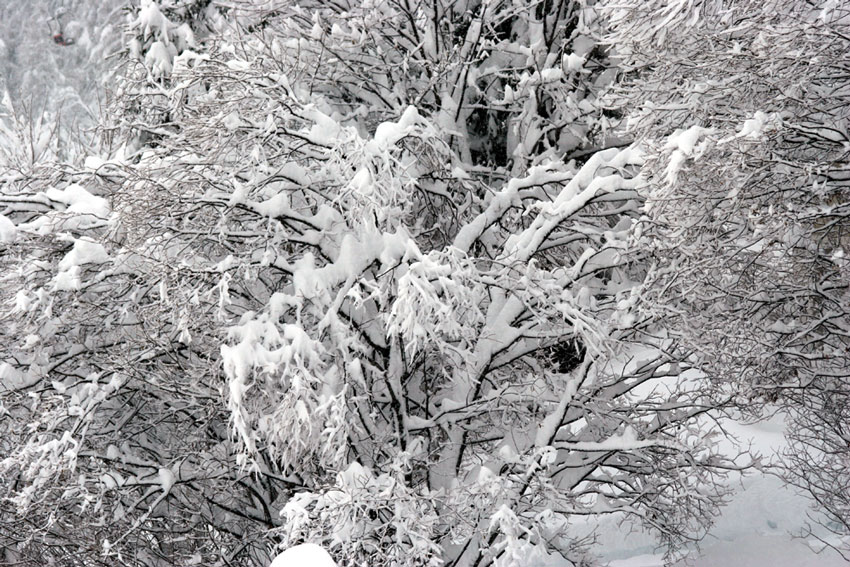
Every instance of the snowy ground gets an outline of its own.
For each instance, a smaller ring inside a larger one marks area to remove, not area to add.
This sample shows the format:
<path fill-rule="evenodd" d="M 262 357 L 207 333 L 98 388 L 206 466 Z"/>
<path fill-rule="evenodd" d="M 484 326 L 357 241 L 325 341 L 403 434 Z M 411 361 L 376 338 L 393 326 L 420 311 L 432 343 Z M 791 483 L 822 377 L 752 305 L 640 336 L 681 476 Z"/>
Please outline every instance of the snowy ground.
<path fill-rule="evenodd" d="M 676 566 L 712 567 L 846 567 L 848 563 L 838 554 L 813 538 L 804 539 L 793 536 L 803 532 L 808 522 L 811 501 L 785 485 L 777 478 L 759 474 L 750 476 L 736 482 L 737 492 L 702 545 L 699 553 Z M 655 553 L 650 539 L 636 536 L 625 536 L 615 528 L 603 533 L 600 543 L 601 552 L 610 562 L 608 567 L 654 567 L 664 565 L 661 557 Z M 729 429 L 744 442 L 752 440 L 753 448 L 767 456 L 784 445 L 783 427 L 780 420 L 747 427 L 732 424 Z"/>
<path fill-rule="evenodd" d="M 777 479 L 765 476 L 756 476 L 744 480 L 740 491 L 726 508 L 708 538 L 703 542 L 700 554 L 691 558 L 691 563 L 682 562 L 676 565 L 700 567 L 835 567 L 848 565 L 839 555 L 813 539 L 804 540 L 791 535 L 799 532 L 805 527 L 809 501 L 786 487 Z M 654 554 L 650 543 L 630 538 L 631 548 L 622 545 L 622 536 L 612 532 L 604 535 L 601 543 L 608 546 L 610 567 L 653 567 L 664 565 L 660 557 Z"/>

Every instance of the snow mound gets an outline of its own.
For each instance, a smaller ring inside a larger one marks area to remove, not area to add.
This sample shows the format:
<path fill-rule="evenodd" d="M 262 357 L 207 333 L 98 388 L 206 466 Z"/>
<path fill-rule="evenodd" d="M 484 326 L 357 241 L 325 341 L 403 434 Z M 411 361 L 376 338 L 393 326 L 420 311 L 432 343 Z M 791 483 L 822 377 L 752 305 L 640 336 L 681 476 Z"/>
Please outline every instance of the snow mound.
<path fill-rule="evenodd" d="M 306 543 L 289 548 L 276 557 L 272 562 L 269 567 L 337 567 L 337 565 L 328 553 L 321 546 L 311 543 Z"/>

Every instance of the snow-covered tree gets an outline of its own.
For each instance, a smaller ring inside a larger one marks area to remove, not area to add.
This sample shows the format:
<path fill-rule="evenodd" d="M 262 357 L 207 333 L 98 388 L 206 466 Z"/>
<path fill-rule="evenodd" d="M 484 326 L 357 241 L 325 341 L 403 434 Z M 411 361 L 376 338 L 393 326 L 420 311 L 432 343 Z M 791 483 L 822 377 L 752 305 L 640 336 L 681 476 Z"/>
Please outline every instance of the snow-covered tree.
<path fill-rule="evenodd" d="M 610 14 L 617 24 L 612 39 L 632 80 L 622 85 L 620 102 L 630 110 L 632 131 L 644 140 L 647 151 L 647 201 L 641 246 L 651 250 L 655 264 L 645 304 L 653 315 L 666 318 L 668 331 L 698 353 L 703 371 L 719 383 L 730 384 L 755 400 L 781 404 L 788 413 L 791 447 L 779 466 L 785 479 L 810 491 L 829 526 L 845 536 L 850 525 L 850 432 L 847 428 L 850 406 L 850 197 L 850 129 L 850 76 L 846 63 L 850 45 L 850 8 L 841 2 L 780 1 L 772 2 L 611 2 Z"/>
<path fill-rule="evenodd" d="M 640 290 L 649 271 L 627 245 L 643 208 L 637 171 L 644 159 L 609 132 L 616 116 L 599 103 L 617 73 L 595 37 L 600 22 L 584 2 L 469 1 L 463 2 L 227 2 L 226 13 L 203 1 L 181 14 L 148 0 L 130 18 L 126 66 L 103 130 L 109 152 L 73 166 L 51 166 L 43 176 L 4 182 L 0 223 L 3 251 L 0 419 L 4 421 L 0 539 L 13 560 L 29 564 L 254 565 L 267 561 L 270 544 L 322 543 L 340 565 L 523 565 L 550 552 L 582 565 L 594 517 L 617 514 L 655 532 L 672 553 L 704 532 L 723 496 L 719 481 L 735 463 L 718 452 L 710 413 L 733 400 L 699 379 L 653 317 L 645 317 Z M 202 49 L 182 17 L 208 30 Z"/>

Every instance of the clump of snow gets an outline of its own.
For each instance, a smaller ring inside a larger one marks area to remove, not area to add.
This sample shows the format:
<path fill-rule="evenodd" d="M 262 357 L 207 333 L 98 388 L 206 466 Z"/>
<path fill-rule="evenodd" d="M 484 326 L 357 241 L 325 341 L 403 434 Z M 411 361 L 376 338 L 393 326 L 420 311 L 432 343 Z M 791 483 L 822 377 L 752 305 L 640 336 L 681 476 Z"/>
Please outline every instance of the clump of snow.
<path fill-rule="evenodd" d="M 562 58 L 562 66 L 565 71 L 574 72 L 578 72 L 582 70 L 586 61 L 586 57 L 573 52 L 574 53 L 564 54 Z"/>
<path fill-rule="evenodd" d="M 349 490 L 353 491 L 360 487 L 365 486 L 368 481 L 372 478 L 371 472 L 360 464 L 356 462 L 352 462 L 344 471 L 340 471 L 337 475 L 339 485 Z"/>
<path fill-rule="evenodd" d="M 187 23 L 184 23 L 178 26 L 174 32 L 175 40 L 178 44 L 177 46 L 178 50 L 183 51 L 190 48 L 195 49 L 197 47 L 194 34 L 191 28 Z"/>
<path fill-rule="evenodd" d="M 103 166 L 106 162 L 101 158 L 97 156 L 86 156 L 84 163 L 84 167 L 87 169 L 96 170 Z"/>
<path fill-rule="evenodd" d="M 91 263 L 104 263 L 110 260 L 105 248 L 101 244 L 86 238 L 81 238 L 74 241 L 74 246 L 59 263 L 58 267 L 60 271 L 64 271 L 76 266 Z"/>
<path fill-rule="evenodd" d="M 686 156 L 693 156 L 696 147 L 699 140 L 705 136 L 712 134 L 715 130 L 694 125 L 684 130 L 678 130 L 669 136 L 664 149 L 674 149 L 681 152 Z"/>
<path fill-rule="evenodd" d="M 25 373 L 6 362 L 0 362 L 0 382 L 5 388 L 10 389 L 22 388 L 27 387 L 37 382 L 41 378 L 36 372 Z"/>
<path fill-rule="evenodd" d="M 761 111 L 757 111 L 752 119 L 749 119 L 745 121 L 741 129 L 736 136 L 739 138 L 744 137 L 754 139 L 758 139 L 763 136 L 765 128 L 769 123 L 772 117 Z"/>
<path fill-rule="evenodd" d="M 61 190 L 52 187 L 44 193 L 50 199 L 65 204 L 68 212 L 84 215 L 88 214 L 103 218 L 108 218 L 110 211 L 110 207 L 108 202 L 103 197 L 97 197 L 81 186 L 76 184 L 72 184 Z"/>
<path fill-rule="evenodd" d="M 400 140 L 410 134 L 412 130 L 421 120 L 420 116 L 417 110 L 414 106 L 408 106 L 397 122 L 385 122 L 380 124 L 377 128 L 373 140 L 367 148 L 376 154 L 379 153 L 394 145 Z"/>
<path fill-rule="evenodd" d="M 141 8 L 136 19 L 132 24 L 139 27 L 143 30 L 143 36 L 146 38 L 152 35 L 167 41 L 168 39 L 167 31 L 170 26 L 170 22 L 161 12 L 157 3 L 152 0 L 141 0 Z"/>
<path fill-rule="evenodd" d="M 66 291 L 79 290 L 81 286 L 81 265 L 88 264 L 100 264 L 110 261 L 109 256 L 102 245 L 87 238 L 75 239 L 73 248 L 60 261 L 58 265 L 59 271 L 53 281 L 53 289 L 57 291 Z"/>
<path fill-rule="evenodd" d="M 174 473 L 168 468 L 163 467 L 158 470 L 158 481 L 164 493 L 169 493 L 174 484 L 176 479 Z"/>
<path fill-rule="evenodd" d="M 687 129 L 683 130 L 678 130 L 669 137 L 665 146 L 664 150 L 673 150 L 667 167 L 665 173 L 667 182 L 671 184 L 676 182 L 680 170 L 688 158 L 696 159 L 701 151 L 698 145 L 701 139 L 714 133 L 713 129 L 694 125 Z"/>
<path fill-rule="evenodd" d="M 0 243 L 13 243 L 17 237 L 17 230 L 13 222 L 5 216 L 0 215 Z"/>
<path fill-rule="evenodd" d="M 169 77 L 173 71 L 172 58 L 172 54 L 163 42 L 156 40 L 150 47 L 145 57 L 144 63 L 150 70 L 153 77 L 156 78 Z"/>
<path fill-rule="evenodd" d="M 227 130 L 233 131 L 244 125 L 238 113 L 234 110 L 227 115 L 223 118 L 222 123 Z"/>
<path fill-rule="evenodd" d="M 251 66 L 250 62 L 240 59 L 232 59 L 227 62 L 226 65 L 229 69 L 236 71 L 247 71 Z"/>
<path fill-rule="evenodd" d="M 32 306 L 34 301 L 27 290 L 19 290 L 16 294 L 15 299 L 15 303 L 14 312 L 19 313 L 24 313 L 29 311 Z"/>
<path fill-rule="evenodd" d="M 53 289 L 56 291 L 70 291 L 79 290 L 81 287 L 81 279 L 80 275 L 81 271 L 79 266 L 74 266 L 66 270 L 60 271 L 55 277 L 53 281 Z"/>
<path fill-rule="evenodd" d="M 304 108 L 304 115 L 306 119 L 310 120 L 314 123 L 307 135 L 311 142 L 321 145 L 331 146 L 338 142 L 342 129 L 339 123 L 330 116 L 322 112 L 314 105 L 310 104 Z"/>
<path fill-rule="evenodd" d="M 461 180 L 471 179 L 471 176 L 461 167 L 456 166 L 452 169 L 451 174 L 452 178 L 456 179 Z"/>
<path fill-rule="evenodd" d="M 337 565 L 325 549 L 316 544 L 310 543 L 306 543 L 289 548 L 275 558 L 272 562 L 269 567 L 337 567 Z"/>
<path fill-rule="evenodd" d="M 195 62 L 209 59 L 207 55 L 198 53 L 190 49 L 186 49 L 174 58 L 172 71 L 176 73 L 180 71 L 184 71 L 192 67 Z"/>
<path fill-rule="evenodd" d="M 350 181 L 349 186 L 355 191 L 363 195 L 369 195 L 373 190 L 373 181 L 371 173 L 367 167 L 361 167 Z"/>
<path fill-rule="evenodd" d="M 252 203 L 253 210 L 262 215 L 274 218 L 275 217 L 282 216 L 291 210 L 291 205 L 289 195 L 283 191 L 273 196 L 269 199 L 258 203 Z"/>
<path fill-rule="evenodd" d="M 142 0 L 141 7 L 137 17 L 130 25 L 141 32 L 143 40 L 153 39 L 145 54 L 144 62 L 154 79 L 169 77 L 173 72 L 178 54 L 182 53 L 196 46 L 194 34 L 188 24 L 175 25 L 161 12 L 157 3 L 153 0 Z M 133 58 L 140 59 L 143 47 L 136 37 L 129 41 L 130 52 Z M 184 65 L 188 64 L 191 54 L 186 60 L 179 62 Z"/>
<path fill-rule="evenodd" d="M 550 83 L 560 81 L 563 77 L 563 73 L 562 69 L 558 68 L 549 68 L 541 71 L 540 75 L 542 83 Z"/>

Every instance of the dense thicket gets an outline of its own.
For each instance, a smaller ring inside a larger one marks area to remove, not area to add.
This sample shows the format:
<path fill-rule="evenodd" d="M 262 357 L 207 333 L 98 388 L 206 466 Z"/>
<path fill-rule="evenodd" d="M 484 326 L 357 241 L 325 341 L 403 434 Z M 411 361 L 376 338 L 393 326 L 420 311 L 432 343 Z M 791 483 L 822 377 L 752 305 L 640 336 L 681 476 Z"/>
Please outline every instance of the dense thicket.
<path fill-rule="evenodd" d="M 705 532 L 722 500 L 724 474 L 747 463 L 719 453 L 715 417 L 785 383 L 756 372 L 786 359 L 751 333 L 756 321 L 782 322 L 795 304 L 770 295 L 778 290 L 815 311 L 845 292 L 831 266 L 845 268 L 832 226 L 813 221 L 796 232 L 746 200 L 754 177 L 789 179 L 775 164 L 810 158 L 763 142 L 784 124 L 767 105 L 749 114 L 720 86 L 729 66 L 704 44 L 732 25 L 706 7 L 692 24 L 693 11 L 646 3 L 612 11 L 614 45 L 599 43 L 606 26 L 595 6 L 579 1 L 230 1 L 141 2 L 128 17 L 125 48 L 100 129 L 100 149 L 72 164 L 36 160 L 23 175 L 5 175 L 1 192 L 0 420 L 8 434 L 0 440 L 0 539 L 7 560 L 25 564 L 264 565 L 273 546 L 316 541 L 345 565 L 524 565 L 549 553 L 586 565 L 594 518 L 614 514 L 655 533 L 672 555 Z M 818 328 L 812 314 L 804 343 L 773 325 L 798 359 L 836 362 L 820 355 L 845 340 L 831 319 Z M 762 299 L 737 300 L 747 283 L 774 282 L 764 291 L 776 306 L 762 319 L 747 310 Z M 617 134 L 623 114 L 634 115 L 645 154 Z M 829 250 L 780 248 L 820 233 L 836 239 Z M 752 80 L 739 98 L 750 105 L 770 87 Z M 701 54 L 706 79 L 679 78 Z M 822 304 L 796 272 L 820 276 Z M 692 30 L 680 51 L 667 46 L 682 30 Z M 815 137 L 823 131 L 807 122 L 793 135 Z M 728 181 L 719 199 L 705 199 L 718 179 Z M 761 77 L 758 56 L 738 74 Z M 629 97 L 636 84 L 647 93 L 645 108 Z M 737 22 L 733 39 L 745 41 L 751 27 Z M 746 244 L 747 229 L 773 237 Z"/>

